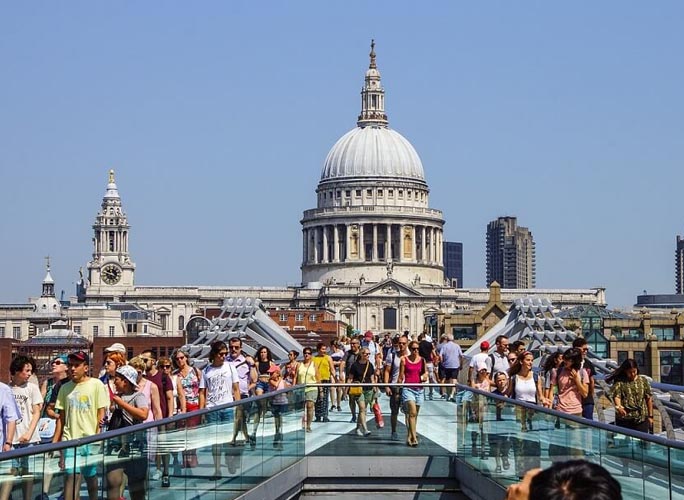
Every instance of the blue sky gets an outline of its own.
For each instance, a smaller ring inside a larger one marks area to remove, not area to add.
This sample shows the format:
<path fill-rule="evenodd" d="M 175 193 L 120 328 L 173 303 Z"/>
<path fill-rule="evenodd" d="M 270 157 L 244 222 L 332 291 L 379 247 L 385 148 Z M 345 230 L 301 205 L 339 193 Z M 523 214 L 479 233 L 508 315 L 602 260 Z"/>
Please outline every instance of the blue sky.
<path fill-rule="evenodd" d="M 315 189 L 327 151 L 355 122 L 370 40 L 375 37 L 391 126 L 410 140 L 421 156 L 431 190 L 431 206 L 445 211 L 445 239 L 464 243 L 464 282 L 471 287 L 485 286 L 484 244 L 486 223 L 500 215 L 514 215 L 533 232 L 537 246 L 537 283 L 540 288 L 606 286 L 610 306 L 629 306 L 641 291 L 673 293 L 675 234 L 684 234 L 682 203 L 684 136 L 683 3 L 679 2 L 381 2 L 71 2 L 4 2 L 0 8 L 1 111 L 0 116 L 0 302 L 21 302 L 40 293 L 45 254 L 51 255 L 56 289 L 73 295 L 77 271 L 91 258 L 92 225 L 103 195 L 109 168 L 113 168 L 131 225 L 131 248 L 138 284 L 284 285 L 300 281 L 302 211 L 315 206 Z"/>

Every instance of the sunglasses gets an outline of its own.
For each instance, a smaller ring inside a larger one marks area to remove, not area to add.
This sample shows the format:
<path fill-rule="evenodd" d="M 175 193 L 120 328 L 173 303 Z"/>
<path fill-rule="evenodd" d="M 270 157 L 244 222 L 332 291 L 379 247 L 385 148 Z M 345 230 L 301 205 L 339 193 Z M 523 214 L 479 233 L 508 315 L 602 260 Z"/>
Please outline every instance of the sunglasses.
<path fill-rule="evenodd" d="M 361 354 L 365 356 L 370 356 L 370 353 L 369 352 L 365 352 Z"/>
<path fill-rule="evenodd" d="M 164 369 L 170 369 L 171 367 L 171 365 L 161 365 L 161 368 Z"/>
<path fill-rule="evenodd" d="M 63 361 L 59 360 L 56 360 L 52 361 L 52 364 L 55 365 L 59 365 L 64 364 Z"/>
<path fill-rule="evenodd" d="M 419 350 L 419 347 L 417 346 L 412 346 L 414 347 L 410 347 L 410 350 Z"/>
<path fill-rule="evenodd" d="M 156 361 L 154 360 L 156 359 L 152 358 L 141 357 L 140 359 L 144 362 L 146 363 L 152 361 Z"/>
<path fill-rule="evenodd" d="M 306 351 L 302 354 L 307 355 L 312 355 L 312 352 L 306 352 Z"/>

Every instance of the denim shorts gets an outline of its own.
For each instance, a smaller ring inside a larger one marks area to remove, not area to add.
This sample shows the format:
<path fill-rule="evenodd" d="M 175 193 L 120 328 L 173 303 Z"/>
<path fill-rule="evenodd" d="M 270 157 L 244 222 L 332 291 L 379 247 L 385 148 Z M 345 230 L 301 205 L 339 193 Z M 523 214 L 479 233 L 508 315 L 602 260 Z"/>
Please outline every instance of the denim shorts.
<path fill-rule="evenodd" d="M 419 406 L 424 397 L 424 388 L 417 389 L 408 387 L 404 387 L 402 390 L 402 405 L 405 406 L 407 402 L 412 401 L 418 406 Z"/>
<path fill-rule="evenodd" d="M 222 423 L 232 422 L 234 419 L 234 408 L 226 408 L 228 409 L 217 410 L 210 412 L 205 415 L 206 422 L 207 424 Z"/>

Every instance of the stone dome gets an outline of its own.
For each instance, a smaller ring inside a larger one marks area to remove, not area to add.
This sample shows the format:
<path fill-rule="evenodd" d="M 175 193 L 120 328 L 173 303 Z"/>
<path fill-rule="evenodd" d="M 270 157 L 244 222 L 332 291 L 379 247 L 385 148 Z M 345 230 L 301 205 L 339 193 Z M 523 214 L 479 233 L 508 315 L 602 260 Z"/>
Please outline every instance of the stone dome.
<path fill-rule="evenodd" d="M 424 172 L 422 163 L 416 151 L 407 139 L 397 132 L 384 126 L 366 126 L 353 129 L 340 138 L 328 153 L 321 174 L 321 182 L 362 177 L 377 177 L 397 179 L 401 178 L 425 182 Z"/>

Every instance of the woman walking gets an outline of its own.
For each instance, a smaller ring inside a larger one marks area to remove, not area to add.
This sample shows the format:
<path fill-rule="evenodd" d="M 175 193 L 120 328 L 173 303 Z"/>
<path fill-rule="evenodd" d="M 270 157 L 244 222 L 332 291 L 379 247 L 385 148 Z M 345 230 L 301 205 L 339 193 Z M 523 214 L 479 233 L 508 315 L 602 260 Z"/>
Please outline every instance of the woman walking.
<path fill-rule="evenodd" d="M 514 399 L 534 404 L 538 404 L 542 398 L 542 394 L 541 385 L 537 377 L 533 372 L 532 367 L 534 357 L 531 352 L 527 351 L 520 355 L 514 364 L 510 367 L 509 372 L 510 380 L 508 392 L 508 396 Z M 520 407 L 518 413 L 522 433 L 532 429 L 532 418 L 534 411 L 526 408 Z"/>
<path fill-rule="evenodd" d="M 653 401 L 651 387 L 647 379 L 639 375 L 638 365 L 634 359 L 626 359 L 613 373 L 606 377 L 606 382 L 613 385 L 610 394 L 615 404 L 616 418 L 616 425 L 630 429 L 648 433 L 653 423 Z"/>
<path fill-rule="evenodd" d="M 354 401 L 358 409 L 358 415 L 356 431 L 357 435 L 366 437 L 370 435 L 366 422 L 366 407 L 372 406 L 375 395 L 373 387 L 359 387 L 360 393 L 353 394 L 352 390 L 357 388 L 351 387 L 349 393 L 350 401 Z M 376 383 L 375 369 L 370 359 L 371 352 L 367 347 L 363 347 L 360 352 L 361 356 L 352 365 L 349 372 L 349 383 Z"/>
<path fill-rule="evenodd" d="M 297 384 L 306 384 L 305 393 L 305 406 L 303 418 L 303 422 L 306 432 L 312 432 L 311 424 L 314 414 L 314 405 L 319 393 L 320 388 L 311 384 L 320 384 L 320 378 L 312 357 L 312 349 L 308 347 L 303 349 L 304 360 L 298 365 L 297 378 Z"/>
<path fill-rule="evenodd" d="M 256 366 L 258 378 L 255 389 L 255 395 L 260 396 L 269 390 L 270 368 L 276 366 L 272 359 L 272 355 L 270 349 L 265 346 L 260 346 L 257 351 Z M 256 437 L 261 418 L 264 416 L 268 408 L 268 402 L 265 400 L 259 400 L 257 403 L 257 410 L 254 419 L 252 433 L 249 438 L 251 449 L 256 449 Z"/>
<path fill-rule="evenodd" d="M 187 354 L 184 350 L 179 350 L 174 353 L 173 357 L 174 363 L 177 369 L 174 373 L 177 379 L 177 391 L 184 396 L 182 400 L 179 399 L 181 413 L 191 413 L 199 409 L 199 383 L 201 375 L 197 369 L 189 365 Z M 183 450 L 183 468 L 192 468 L 198 465 L 196 450 L 192 449 Z M 200 417 L 194 416 L 180 422 L 184 428 L 189 428 L 197 427 L 201 422 Z"/>
<path fill-rule="evenodd" d="M 404 408 L 406 426 L 407 428 L 407 446 L 414 447 L 418 446 L 419 442 L 417 434 L 417 420 L 420 409 L 420 404 L 424 397 L 424 388 L 420 385 L 411 385 L 402 388 L 402 404 Z M 421 384 L 426 382 L 428 377 L 425 360 L 419 355 L 419 344 L 416 340 L 409 343 L 409 355 L 401 357 L 399 370 L 398 383 L 414 384 Z"/>

